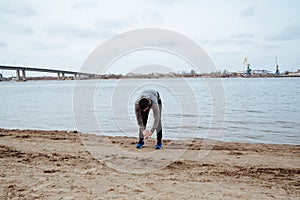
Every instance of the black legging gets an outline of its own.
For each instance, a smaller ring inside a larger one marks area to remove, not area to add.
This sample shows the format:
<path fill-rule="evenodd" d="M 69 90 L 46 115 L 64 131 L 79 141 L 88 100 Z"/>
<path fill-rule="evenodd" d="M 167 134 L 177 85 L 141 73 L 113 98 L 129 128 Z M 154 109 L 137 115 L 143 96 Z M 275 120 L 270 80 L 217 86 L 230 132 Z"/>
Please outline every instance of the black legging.
<path fill-rule="evenodd" d="M 162 106 L 162 102 L 160 98 L 159 93 L 158 92 L 158 100 L 157 98 L 158 102 L 159 110 L 160 114 L 159 123 L 156 129 L 157 135 L 157 142 L 161 143 L 162 137 L 162 129 L 161 118 Z M 142 113 L 143 126 L 146 127 L 149 114 L 150 109 L 144 112 L 143 110 Z"/>

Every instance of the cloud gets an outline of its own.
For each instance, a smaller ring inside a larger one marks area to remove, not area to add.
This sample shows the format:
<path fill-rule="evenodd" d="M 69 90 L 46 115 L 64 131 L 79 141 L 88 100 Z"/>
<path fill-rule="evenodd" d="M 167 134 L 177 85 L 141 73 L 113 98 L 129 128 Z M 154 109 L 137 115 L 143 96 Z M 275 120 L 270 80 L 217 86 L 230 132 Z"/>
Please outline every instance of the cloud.
<path fill-rule="evenodd" d="M 274 43 L 265 42 L 258 44 L 257 47 L 258 48 L 260 49 L 271 50 L 278 49 L 276 50 L 280 49 L 283 49 L 284 47 L 284 46 L 278 43 Z"/>
<path fill-rule="evenodd" d="M 230 36 L 231 39 L 252 39 L 253 38 L 253 34 L 245 32 L 243 33 L 235 34 Z"/>
<path fill-rule="evenodd" d="M 18 1 L 12 0 L 10 1 L 6 0 L 2 0 L 4 1 L 0 1 L 0 28 L 3 35 L 2 36 L 7 35 L 5 36 L 14 35 L 25 35 L 32 34 L 35 32 L 34 31 L 30 25 L 28 25 L 28 17 L 29 17 L 33 16 L 38 14 L 37 13 L 31 6 L 27 4 L 23 1 Z"/>
<path fill-rule="evenodd" d="M 97 1 L 89 0 L 74 0 L 73 2 L 72 0 L 71 7 L 72 9 L 79 10 L 89 9 L 93 9 L 98 7 L 98 5 Z"/>
<path fill-rule="evenodd" d="M 146 9 L 141 11 L 135 12 L 127 16 L 121 18 L 115 19 L 106 19 L 98 18 L 95 22 L 94 24 L 97 29 L 102 30 L 108 30 L 113 33 L 118 33 L 116 32 L 124 31 L 124 29 L 130 29 L 140 27 L 144 27 L 146 23 L 149 26 L 153 25 L 151 24 L 156 24 L 162 21 L 164 19 L 163 18 L 160 13 L 150 9 Z"/>
<path fill-rule="evenodd" d="M 246 17 L 251 17 L 255 15 L 256 11 L 256 6 L 253 6 L 249 7 L 243 10 L 240 14 L 241 16 Z"/>
<path fill-rule="evenodd" d="M 108 28 L 113 29 L 119 29 L 117 28 L 123 29 L 123 28 L 127 29 L 138 28 L 148 26 L 155 26 L 161 22 L 163 21 L 163 17 L 160 12 L 157 11 L 151 8 L 142 8 L 126 13 L 121 13 L 120 15 L 116 15 L 108 19 L 99 18 L 95 21 L 94 25 L 98 28 L 104 28 L 104 29 Z"/>
<path fill-rule="evenodd" d="M 111 32 L 100 30 L 96 28 L 84 28 L 74 24 L 62 24 L 60 25 L 50 26 L 46 28 L 46 32 L 51 35 L 53 35 L 65 37 L 79 38 L 90 39 L 102 39 L 111 36 L 112 34 Z"/>
<path fill-rule="evenodd" d="M 24 18 L 34 16 L 38 14 L 36 10 L 32 8 L 28 3 L 27 5 L 24 1 L 8 0 L 4 0 L 0 1 L 0 15 L 7 15 L 19 17 Z"/>
<path fill-rule="evenodd" d="M 145 10 L 141 13 L 140 13 L 135 16 L 133 17 L 135 17 L 141 21 L 143 23 L 147 22 L 151 22 L 155 23 L 160 22 L 163 20 L 163 16 L 158 12 L 155 10 L 151 9 L 147 9 Z"/>
<path fill-rule="evenodd" d="M 0 28 L 3 35 L 4 33 L 9 35 L 13 34 L 14 35 L 24 35 L 33 34 L 34 32 L 33 28 L 27 25 L 22 24 L 16 21 L 7 22 L 9 21 L 7 20 L 2 20 L 4 19 L 0 20 L 5 23 L 0 23 Z"/>
<path fill-rule="evenodd" d="M 117 20 L 113 19 L 107 20 L 97 19 L 94 24 L 96 28 L 108 30 L 106 29 L 113 29 L 122 27 L 126 25 L 124 20 Z"/>
<path fill-rule="evenodd" d="M 226 57 L 234 55 L 237 57 L 237 55 L 243 55 L 243 52 L 239 51 L 231 51 L 225 50 L 227 51 L 221 51 L 211 52 L 210 55 L 215 56 Z"/>
<path fill-rule="evenodd" d="M 5 42 L 1 41 L 0 42 L 0 48 L 8 46 L 7 45 Z"/>
<path fill-rule="evenodd" d="M 203 40 L 203 43 L 207 44 L 218 45 L 233 44 L 235 45 L 254 44 L 255 42 L 251 33 L 243 32 L 245 33 L 240 33 L 232 35 L 231 34 L 228 38 L 224 38 L 212 40 Z"/>
<path fill-rule="evenodd" d="M 35 49 L 42 50 L 51 50 L 62 49 L 66 48 L 66 45 L 59 43 L 60 44 L 56 43 L 50 42 L 44 41 L 46 42 L 38 42 L 32 43 L 32 45 Z"/>
<path fill-rule="evenodd" d="M 265 38 L 266 40 L 273 41 L 284 41 L 295 40 L 299 40 L 300 38 L 300 24 L 296 25 L 289 26 L 280 31 L 279 33 L 267 35 Z"/>

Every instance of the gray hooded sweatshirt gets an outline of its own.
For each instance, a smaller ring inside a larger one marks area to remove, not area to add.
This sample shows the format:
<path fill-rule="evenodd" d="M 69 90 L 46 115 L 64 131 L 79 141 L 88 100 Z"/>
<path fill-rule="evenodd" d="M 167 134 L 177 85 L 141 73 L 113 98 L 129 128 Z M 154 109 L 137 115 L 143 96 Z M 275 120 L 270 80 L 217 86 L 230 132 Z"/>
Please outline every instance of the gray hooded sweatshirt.
<path fill-rule="evenodd" d="M 157 101 L 159 96 L 158 92 L 154 90 L 149 89 L 142 92 L 142 93 L 135 103 L 135 112 L 137 120 L 138 125 L 140 129 L 140 137 L 142 137 L 143 138 L 141 133 L 147 128 L 143 125 L 142 115 L 142 111 L 139 105 L 139 101 L 143 98 L 150 100 L 151 104 L 150 110 L 151 108 L 153 112 L 154 121 L 151 129 L 152 134 L 158 126 L 160 119 L 161 111 Z"/>

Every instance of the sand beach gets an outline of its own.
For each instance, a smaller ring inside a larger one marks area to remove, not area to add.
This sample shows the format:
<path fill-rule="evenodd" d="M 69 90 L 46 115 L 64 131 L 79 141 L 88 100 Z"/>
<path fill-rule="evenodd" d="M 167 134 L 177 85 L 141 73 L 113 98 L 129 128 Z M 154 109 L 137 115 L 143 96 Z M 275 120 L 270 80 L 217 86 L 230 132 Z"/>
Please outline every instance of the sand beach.
<path fill-rule="evenodd" d="M 205 146 L 204 140 L 194 139 L 189 141 L 181 140 L 163 140 L 164 147 L 160 150 L 154 150 L 155 139 L 147 140 L 145 148 L 136 150 L 135 145 L 137 138 L 99 136 L 74 132 L 59 131 L 15 130 L 0 129 L 0 199 L 300 199 L 300 145 L 255 144 L 217 142 L 210 146 Z"/>

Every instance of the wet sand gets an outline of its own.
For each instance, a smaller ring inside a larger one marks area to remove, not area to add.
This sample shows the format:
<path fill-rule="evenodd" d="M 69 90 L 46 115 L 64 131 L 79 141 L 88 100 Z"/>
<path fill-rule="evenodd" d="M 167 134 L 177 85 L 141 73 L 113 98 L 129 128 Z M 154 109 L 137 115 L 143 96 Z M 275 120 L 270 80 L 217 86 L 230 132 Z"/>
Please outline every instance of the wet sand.
<path fill-rule="evenodd" d="M 0 199 L 300 199 L 300 145 L 279 145 L 232 143 L 217 142 L 210 146 L 204 140 L 198 139 L 188 141 L 184 140 L 180 141 L 164 140 L 164 147 L 160 150 L 154 150 L 155 139 L 146 140 L 146 147 L 137 150 L 134 146 L 138 138 L 122 137 L 110 137 L 61 131 L 6 130 L 0 128 Z"/>

